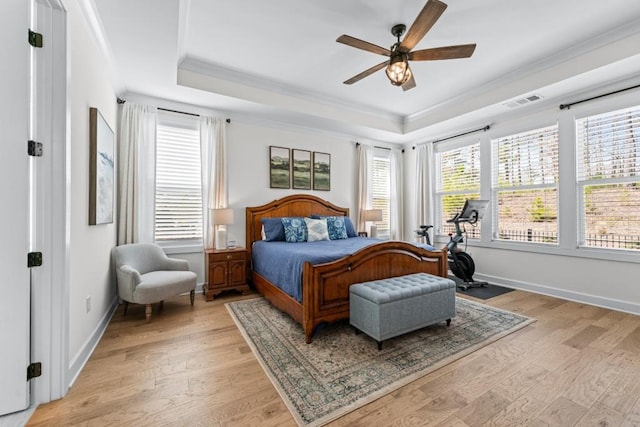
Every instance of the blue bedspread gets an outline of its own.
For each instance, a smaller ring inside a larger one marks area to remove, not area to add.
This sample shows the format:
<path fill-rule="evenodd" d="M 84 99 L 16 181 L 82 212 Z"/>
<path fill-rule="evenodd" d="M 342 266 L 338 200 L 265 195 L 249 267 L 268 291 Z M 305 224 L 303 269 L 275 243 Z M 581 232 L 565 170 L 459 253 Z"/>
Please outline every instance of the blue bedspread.
<path fill-rule="evenodd" d="M 379 239 L 360 237 L 355 237 L 346 239 L 297 243 L 291 243 L 279 241 L 255 241 L 252 248 L 253 270 L 300 302 L 302 301 L 302 291 L 301 286 L 302 268 L 306 260 L 314 265 L 334 261 L 351 254 L 369 245 L 380 242 Z M 431 246 L 421 244 L 417 246 L 433 250 Z"/>

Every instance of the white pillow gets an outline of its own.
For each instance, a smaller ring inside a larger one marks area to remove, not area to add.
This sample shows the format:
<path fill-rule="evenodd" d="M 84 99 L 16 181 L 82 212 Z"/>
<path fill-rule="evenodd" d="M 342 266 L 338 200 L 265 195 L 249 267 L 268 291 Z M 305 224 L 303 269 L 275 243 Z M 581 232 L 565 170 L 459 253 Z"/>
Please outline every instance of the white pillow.
<path fill-rule="evenodd" d="M 264 225 L 262 225 L 261 232 L 261 238 L 262 240 L 266 240 L 266 236 L 264 228 Z"/>
<path fill-rule="evenodd" d="M 330 240 L 328 232 L 327 222 L 325 218 L 320 219 L 304 218 L 306 224 L 307 230 L 307 241 L 309 242 L 325 240 Z"/>

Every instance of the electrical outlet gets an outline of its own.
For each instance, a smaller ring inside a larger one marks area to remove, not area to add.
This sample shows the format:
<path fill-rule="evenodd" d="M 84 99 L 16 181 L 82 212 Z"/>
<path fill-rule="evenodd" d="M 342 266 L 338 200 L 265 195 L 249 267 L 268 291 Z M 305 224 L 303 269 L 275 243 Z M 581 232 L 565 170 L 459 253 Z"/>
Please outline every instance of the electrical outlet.
<path fill-rule="evenodd" d="M 91 310 L 91 296 L 87 296 L 86 299 L 86 313 L 89 313 Z"/>

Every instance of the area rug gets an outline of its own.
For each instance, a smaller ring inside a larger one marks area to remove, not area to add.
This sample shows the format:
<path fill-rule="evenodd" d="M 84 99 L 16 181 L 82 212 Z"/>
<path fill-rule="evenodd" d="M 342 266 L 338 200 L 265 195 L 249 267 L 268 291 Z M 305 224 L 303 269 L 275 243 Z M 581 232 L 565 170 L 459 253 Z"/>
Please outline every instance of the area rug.
<path fill-rule="evenodd" d="M 355 335 L 353 328 L 345 321 L 327 325 L 313 339 L 312 344 L 305 344 L 302 328 L 292 318 L 273 307 L 261 297 L 226 304 L 231 315 L 278 392 L 300 426 L 320 426 L 391 392 L 506 335 L 531 323 L 534 319 L 456 297 L 456 316 L 449 327 L 443 322 L 384 342 L 382 350 L 378 350 L 375 341 L 363 334 Z"/>
<path fill-rule="evenodd" d="M 463 291 L 461 288 L 456 287 L 456 291 L 462 294 L 485 300 L 513 291 L 515 289 L 508 288 L 493 284 L 489 283 L 488 285 L 480 287 L 471 287 Z M 450 275 L 449 278 L 455 281 L 457 286 L 465 282 L 461 279 Z"/>

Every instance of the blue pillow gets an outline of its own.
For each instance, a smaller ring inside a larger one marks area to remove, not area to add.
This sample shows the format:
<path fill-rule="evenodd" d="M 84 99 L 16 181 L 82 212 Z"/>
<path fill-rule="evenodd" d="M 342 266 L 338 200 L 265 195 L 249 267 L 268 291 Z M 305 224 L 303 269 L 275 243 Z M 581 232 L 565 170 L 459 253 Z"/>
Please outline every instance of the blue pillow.
<path fill-rule="evenodd" d="M 265 234 L 265 241 L 285 241 L 285 230 L 281 218 L 262 218 L 261 220 Z"/>
<path fill-rule="evenodd" d="M 350 218 L 345 216 L 344 219 L 347 235 L 349 237 L 356 237 L 358 236 L 354 226 Z"/>
<path fill-rule="evenodd" d="M 344 223 L 344 227 L 346 228 L 346 234 L 348 238 L 357 237 L 357 234 L 354 227 L 350 217 L 346 216 L 324 216 L 315 214 L 310 217 L 317 219 L 322 218 L 335 218 L 342 219 Z M 331 229 L 329 229 L 329 232 L 331 240 L 335 240 L 331 235 Z M 328 223 L 328 227 L 330 227 L 329 222 Z M 345 238 L 344 236 L 339 238 Z"/>
<path fill-rule="evenodd" d="M 307 228 L 305 223 L 304 218 L 298 217 L 282 217 L 281 221 L 284 227 L 285 236 L 285 240 L 290 243 L 307 242 Z"/>

